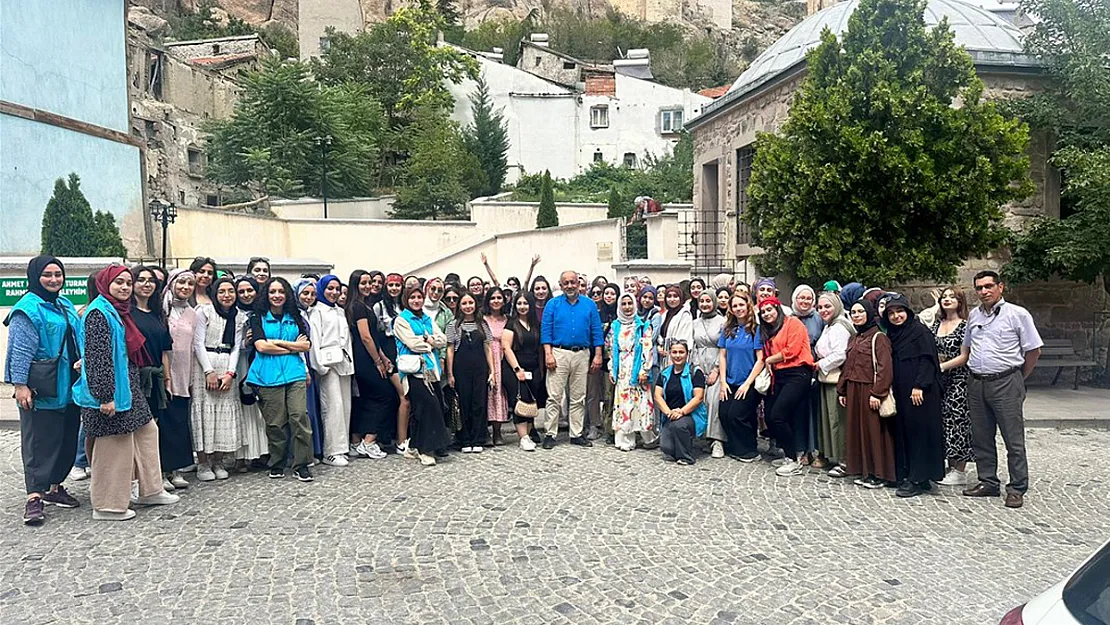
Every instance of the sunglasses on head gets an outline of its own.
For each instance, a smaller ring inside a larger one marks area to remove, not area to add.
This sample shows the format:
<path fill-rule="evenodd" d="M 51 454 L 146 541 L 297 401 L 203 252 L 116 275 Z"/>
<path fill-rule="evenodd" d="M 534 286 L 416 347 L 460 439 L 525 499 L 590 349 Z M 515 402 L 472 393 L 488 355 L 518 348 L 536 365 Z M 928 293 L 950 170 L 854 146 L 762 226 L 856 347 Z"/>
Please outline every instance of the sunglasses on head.
<path fill-rule="evenodd" d="M 271 261 L 266 257 L 252 257 L 249 259 L 249 263 L 263 262 L 268 263 Z"/>

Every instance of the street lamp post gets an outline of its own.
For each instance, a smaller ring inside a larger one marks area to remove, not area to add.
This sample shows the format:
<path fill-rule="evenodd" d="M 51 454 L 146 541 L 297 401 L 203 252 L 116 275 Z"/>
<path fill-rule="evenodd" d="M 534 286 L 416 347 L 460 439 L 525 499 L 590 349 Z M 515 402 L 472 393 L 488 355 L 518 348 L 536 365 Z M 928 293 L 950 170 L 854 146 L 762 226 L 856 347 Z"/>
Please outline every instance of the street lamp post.
<path fill-rule="evenodd" d="M 316 145 L 320 148 L 322 159 L 321 194 L 322 194 L 324 218 L 328 218 L 327 181 L 327 156 L 332 144 L 332 138 L 329 134 L 322 136 L 316 136 L 315 141 Z"/>
<path fill-rule="evenodd" d="M 177 215 L 177 208 L 173 203 L 160 199 L 152 199 L 150 203 L 150 209 L 151 217 L 156 221 L 161 223 L 162 235 L 161 266 L 166 268 L 167 262 L 167 233 L 169 224 L 174 223 Z"/>

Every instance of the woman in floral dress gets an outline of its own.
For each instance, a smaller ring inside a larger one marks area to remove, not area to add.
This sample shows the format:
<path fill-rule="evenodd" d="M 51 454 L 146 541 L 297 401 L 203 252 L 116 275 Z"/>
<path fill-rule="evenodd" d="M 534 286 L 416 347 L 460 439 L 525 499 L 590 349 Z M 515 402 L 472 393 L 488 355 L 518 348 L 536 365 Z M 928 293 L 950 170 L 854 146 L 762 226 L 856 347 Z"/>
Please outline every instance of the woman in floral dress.
<path fill-rule="evenodd" d="M 502 336 L 507 320 L 505 306 L 506 298 L 500 288 L 491 288 L 486 295 L 483 308 L 484 318 L 491 332 L 490 348 L 493 353 L 492 383 L 488 392 L 487 406 L 488 422 L 492 429 L 492 445 L 497 446 L 503 444 L 502 427 L 509 419 L 507 398 L 503 390 L 502 379 L 502 365 L 503 359 Z"/>
<path fill-rule="evenodd" d="M 961 486 L 967 484 L 966 463 L 973 460 L 970 417 L 967 396 L 969 370 L 967 366 L 967 356 L 961 356 L 961 349 L 967 327 L 968 308 L 964 294 L 958 288 L 950 287 L 943 290 L 938 302 L 940 309 L 932 325 L 932 330 L 935 337 L 941 370 L 941 379 L 944 392 L 942 403 L 946 456 L 949 469 L 940 485 Z"/>
<path fill-rule="evenodd" d="M 636 315 L 636 302 L 631 294 L 625 293 L 619 298 L 617 319 L 613 321 L 607 339 L 612 357 L 610 364 L 610 380 L 615 386 L 612 420 L 616 446 L 623 451 L 630 451 L 635 448 L 637 431 L 646 445 L 651 445 L 658 437 L 654 424 L 654 404 L 650 389 L 650 373 L 654 360 L 651 319 Z"/>

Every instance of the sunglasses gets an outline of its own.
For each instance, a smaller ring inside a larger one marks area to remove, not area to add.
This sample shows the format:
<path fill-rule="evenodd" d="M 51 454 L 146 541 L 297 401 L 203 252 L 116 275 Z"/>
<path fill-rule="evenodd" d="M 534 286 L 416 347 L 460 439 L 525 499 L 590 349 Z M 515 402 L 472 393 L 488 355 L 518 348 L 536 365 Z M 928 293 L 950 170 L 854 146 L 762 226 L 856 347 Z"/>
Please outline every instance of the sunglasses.
<path fill-rule="evenodd" d="M 993 284 L 977 285 L 974 286 L 974 290 L 978 292 L 992 289 L 998 286 L 997 283 L 991 283 Z"/>
<path fill-rule="evenodd" d="M 249 259 L 249 263 L 263 262 L 268 263 L 270 262 L 270 259 L 266 257 L 252 257 Z"/>
<path fill-rule="evenodd" d="M 459 301 L 459 297 L 451 296 L 449 296 L 443 299 L 448 302 L 455 302 Z"/>
<path fill-rule="evenodd" d="M 591 294 L 591 296 L 595 297 L 599 297 L 603 294 L 602 293 L 601 291 L 592 291 Z"/>

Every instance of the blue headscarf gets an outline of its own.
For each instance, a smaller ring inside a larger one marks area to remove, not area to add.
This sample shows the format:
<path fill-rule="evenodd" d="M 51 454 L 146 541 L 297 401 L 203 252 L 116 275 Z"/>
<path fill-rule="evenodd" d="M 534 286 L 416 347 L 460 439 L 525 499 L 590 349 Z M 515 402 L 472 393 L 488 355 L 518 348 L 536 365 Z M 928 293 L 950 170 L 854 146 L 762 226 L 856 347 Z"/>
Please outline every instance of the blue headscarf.
<path fill-rule="evenodd" d="M 336 304 L 327 300 L 325 293 L 327 286 L 333 281 L 339 282 L 342 289 L 342 281 L 336 276 L 332 274 L 327 274 L 320 279 L 316 284 L 317 303 L 322 303 L 330 307 L 334 307 Z"/>
<path fill-rule="evenodd" d="M 851 306 L 857 302 L 862 296 L 866 288 L 860 282 L 853 282 L 843 286 L 840 293 L 840 297 L 845 310 L 850 310 Z"/>

